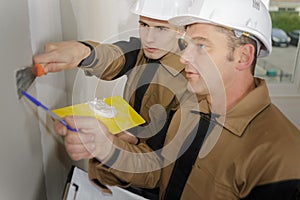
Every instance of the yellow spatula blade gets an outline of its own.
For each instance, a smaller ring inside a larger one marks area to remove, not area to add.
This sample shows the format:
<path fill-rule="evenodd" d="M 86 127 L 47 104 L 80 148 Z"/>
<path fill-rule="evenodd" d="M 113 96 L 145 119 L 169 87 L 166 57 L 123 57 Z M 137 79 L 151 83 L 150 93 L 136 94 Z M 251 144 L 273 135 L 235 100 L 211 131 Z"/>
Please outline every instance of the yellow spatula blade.
<path fill-rule="evenodd" d="M 120 96 L 113 96 L 104 99 L 105 103 L 116 108 L 117 112 L 116 116 L 112 118 L 107 118 L 101 117 L 97 115 L 92 111 L 87 103 L 78 104 L 66 107 L 53 110 L 52 111 L 56 114 L 61 117 L 64 117 L 68 115 L 85 116 L 95 117 L 100 121 L 106 125 L 109 130 L 112 134 L 115 134 L 120 132 L 142 124 L 146 121 Z"/>

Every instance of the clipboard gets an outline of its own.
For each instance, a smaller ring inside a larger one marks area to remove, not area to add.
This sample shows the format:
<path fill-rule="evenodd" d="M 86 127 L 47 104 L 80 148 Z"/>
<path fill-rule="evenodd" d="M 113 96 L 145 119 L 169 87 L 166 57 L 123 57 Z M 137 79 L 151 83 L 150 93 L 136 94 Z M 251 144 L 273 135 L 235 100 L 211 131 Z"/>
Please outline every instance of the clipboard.
<path fill-rule="evenodd" d="M 100 200 L 98 199 L 105 200 L 146 200 L 145 198 L 137 195 L 119 187 L 115 186 L 107 186 L 112 192 L 112 194 L 108 194 L 101 191 L 102 190 L 89 180 L 87 172 L 75 166 L 72 166 L 71 170 L 69 172 L 65 186 L 63 194 L 63 200 Z"/>

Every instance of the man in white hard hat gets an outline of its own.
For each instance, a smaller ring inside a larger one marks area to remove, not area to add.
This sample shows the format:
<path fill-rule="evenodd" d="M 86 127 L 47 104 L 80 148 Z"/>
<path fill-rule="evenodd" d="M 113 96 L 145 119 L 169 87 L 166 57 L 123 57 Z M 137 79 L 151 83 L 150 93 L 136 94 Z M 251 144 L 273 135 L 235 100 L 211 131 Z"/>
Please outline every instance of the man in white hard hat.
<path fill-rule="evenodd" d="M 67 41 L 55 43 L 49 43 L 45 44 L 44 52 L 33 57 L 34 62 L 44 64 L 44 69 L 45 73 L 57 72 L 63 70 L 77 68 L 83 69 L 87 75 L 94 75 L 105 80 L 112 80 L 127 74 L 128 78 L 124 93 L 124 97 L 135 110 L 146 120 L 146 124 L 138 130 L 131 130 L 137 132 L 141 138 L 148 138 L 153 135 L 164 126 L 168 118 L 169 114 L 176 110 L 180 103 L 182 97 L 186 91 L 186 80 L 184 76 L 184 65 L 179 61 L 177 39 L 179 33 L 177 28 L 169 24 L 167 20 L 174 15 L 185 1 L 181 0 L 172 1 L 168 0 L 163 1 L 157 0 L 137 0 L 131 10 L 134 14 L 139 15 L 139 32 L 140 38 L 131 37 L 129 42 L 125 41 L 117 42 L 113 44 L 101 44 L 90 41 L 79 42 L 77 41 Z M 139 142 L 137 138 L 119 134 L 119 136 L 133 143 Z M 149 84 L 151 82 L 156 84 Z M 149 113 L 151 107 L 151 113 Z"/>
<path fill-rule="evenodd" d="M 187 14 L 170 19 L 170 23 L 187 27 L 186 33 L 179 42 L 184 50 L 181 61 L 186 65 L 185 69 L 189 90 L 199 95 L 207 96 L 199 104 L 201 119 L 207 114 L 211 116 L 210 125 L 206 134 L 204 142 L 195 161 L 195 165 L 189 175 L 183 191 L 176 196 L 169 193 L 169 197 L 187 199 L 300 199 L 300 161 L 299 157 L 300 147 L 300 132 L 271 102 L 265 80 L 253 77 L 257 58 L 267 56 L 272 52 L 271 37 L 271 20 L 268 10 L 261 0 L 232 0 L 228 1 L 216 0 L 196 0 L 194 5 Z M 176 160 L 170 180 L 179 169 Z M 173 121 L 178 121 L 175 113 Z M 168 181 L 168 188 L 173 182 Z M 220 95 L 225 97 L 220 101 Z"/>
<path fill-rule="evenodd" d="M 168 126 L 169 120 L 174 112 L 178 107 L 183 97 L 187 93 L 186 86 L 187 83 L 184 74 L 184 65 L 179 61 L 177 40 L 179 33 L 177 28 L 169 24 L 167 20 L 180 10 L 182 5 L 188 1 L 180 0 L 139 0 L 132 6 L 131 10 L 134 14 L 139 15 L 139 32 L 140 38 L 130 38 L 130 42 L 124 41 L 117 42 L 113 44 L 101 44 L 90 41 L 79 42 L 75 41 L 69 41 L 54 43 L 49 43 L 45 45 L 45 50 L 42 54 L 34 56 L 34 62 L 46 64 L 44 69 L 46 73 L 55 72 L 78 67 L 84 70 L 87 75 L 94 75 L 102 79 L 109 80 L 113 80 L 125 74 L 129 77 L 124 92 L 124 97 L 135 110 L 148 122 L 143 126 L 132 129 L 126 134 L 120 133 L 118 137 L 135 144 L 138 143 L 139 138 L 154 150 L 159 149 L 163 146 L 163 136 Z M 79 156 L 73 156 L 74 161 L 84 158 Z M 131 133 L 138 137 L 129 136 Z"/>
<path fill-rule="evenodd" d="M 177 39 L 179 29 L 169 24 L 167 20 L 177 11 L 183 0 L 179 0 L 175 1 L 177 6 L 170 6 L 170 1 L 148 0 L 138 0 L 132 7 L 131 11 L 135 14 L 139 15 L 139 30 L 140 38 L 131 37 L 129 42 L 125 41 L 117 42 L 113 44 L 101 44 L 91 41 L 67 41 L 45 44 L 44 52 L 33 57 L 34 63 L 43 63 L 45 73 L 50 73 L 79 67 L 84 70 L 87 75 L 94 75 L 105 80 L 112 80 L 118 78 L 123 75 L 128 75 L 128 80 L 125 90 L 125 98 L 146 121 L 147 131 L 142 128 L 142 132 L 146 134 L 140 136 L 147 138 L 156 132 L 154 131 L 149 134 L 148 129 L 154 129 L 154 125 L 150 128 L 151 120 L 160 119 L 157 121 L 163 121 L 167 120 L 165 117 L 161 119 L 162 116 L 176 110 L 183 95 L 186 91 L 185 87 L 186 83 L 184 76 L 184 65 L 179 62 Z M 137 138 L 123 136 L 119 136 L 132 143 L 138 143 Z M 163 109 L 154 110 L 149 114 L 150 108 L 156 104 L 161 105 Z M 160 123 L 160 129 L 165 123 Z M 147 85 L 151 82 L 155 82 L 155 86 L 154 84 Z M 150 69 L 145 71 L 148 67 Z"/>
<path fill-rule="evenodd" d="M 186 66 L 185 71 L 189 82 L 188 86 L 189 90 L 204 98 L 200 98 L 197 107 L 191 106 L 190 101 L 186 101 L 174 115 L 167 133 L 163 150 L 154 154 L 141 145 L 129 145 L 108 133 L 104 125 L 89 118 L 75 117 L 66 118 L 70 125 L 89 129 L 97 138 L 86 145 L 93 145 L 93 159 L 90 166 L 89 177 L 97 183 L 124 186 L 131 184 L 146 187 L 160 187 L 160 199 L 273 199 L 297 200 L 300 196 L 300 161 L 299 157 L 300 147 L 300 131 L 271 103 L 266 85 L 264 80 L 252 77 L 257 57 L 268 56 L 271 52 L 271 20 L 267 10 L 260 0 L 231 0 L 227 1 L 219 0 L 196 0 L 191 6 L 187 14 L 173 18 L 169 21 L 176 25 L 183 25 L 187 27 L 186 33 L 179 41 L 180 46 L 185 49 L 181 59 Z M 130 169 L 139 169 L 143 167 L 149 167 L 138 173 L 130 172 Z M 69 140 L 77 138 L 71 134 L 67 134 Z M 137 153 L 134 155 L 126 155 L 125 151 Z M 112 143 L 123 148 L 118 150 Z M 104 145 L 97 145 L 100 141 Z M 103 149 L 110 149 L 109 153 Z"/>

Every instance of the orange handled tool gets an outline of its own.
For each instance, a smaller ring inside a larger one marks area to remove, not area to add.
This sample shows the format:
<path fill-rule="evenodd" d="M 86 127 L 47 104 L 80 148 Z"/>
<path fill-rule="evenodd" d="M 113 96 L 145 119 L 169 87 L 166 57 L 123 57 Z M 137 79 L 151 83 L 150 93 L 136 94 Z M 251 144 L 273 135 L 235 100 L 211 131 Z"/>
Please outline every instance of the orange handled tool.
<path fill-rule="evenodd" d="M 32 69 L 32 72 L 35 76 L 40 77 L 43 75 L 44 75 L 45 71 L 44 73 L 44 66 L 41 64 L 35 63 Z"/>

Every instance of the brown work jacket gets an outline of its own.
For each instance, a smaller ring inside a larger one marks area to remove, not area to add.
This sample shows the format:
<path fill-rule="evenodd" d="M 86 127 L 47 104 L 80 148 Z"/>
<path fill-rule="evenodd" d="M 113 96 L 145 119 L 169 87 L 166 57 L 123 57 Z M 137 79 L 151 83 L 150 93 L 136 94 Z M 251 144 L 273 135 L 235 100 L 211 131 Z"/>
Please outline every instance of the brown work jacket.
<path fill-rule="evenodd" d="M 256 79 L 257 87 L 245 97 L 224 116 L 220 116 L 215 119 L 213 129 L 205 139 L 198 156 L 193 166 L 182 193 L 181 199 L 198 199 L 202 200 L 229 199 L 241 199 L 246 197 L 257 188 L 266 185 L 272 186 L 288 181 L 300 181 L 300 132 L 270 101 L 266 85 L 263 80 Z M 187 99 L 176 112 L 170 125 L 164 147 L 161 152 L 153 152 L 146 144 L 132 145 L 118 139 L 114 139 L 114 144 L 121 149 L 110 152 L 109 158 L 100 162 L 95 158 L 90 160 L 89 167 L 89 178 L 105 189 L 105 184 L 125 187 L 132 185 L 151 188 L 160 187 L 160 199 L 164 199 L 167 186 L 170 180 L 174 165 L 183 143 L 198 123 L 201 116 L 196 112 L 200 111 L 205 113 L 209 111 L 206 99 L 201 99 L 195 108 L 195 99 Z M 286 193 L 284 195 L 291 195 Z"/>

